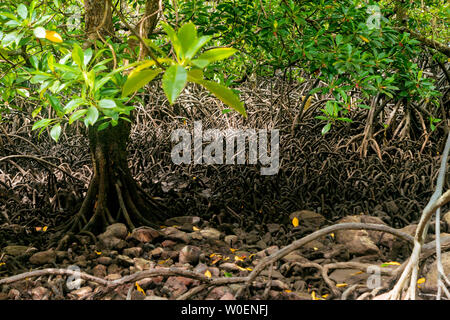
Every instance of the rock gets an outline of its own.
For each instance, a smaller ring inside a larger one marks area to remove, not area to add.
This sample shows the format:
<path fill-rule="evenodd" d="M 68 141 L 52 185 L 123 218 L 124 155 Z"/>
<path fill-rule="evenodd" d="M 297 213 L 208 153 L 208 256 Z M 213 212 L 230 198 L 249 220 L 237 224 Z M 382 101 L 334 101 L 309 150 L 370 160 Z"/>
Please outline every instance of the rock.
<path fill-rule="evenodd" d="M 145 297 L 144 301 L 145 300 L 168 300 L 167 298 L 153 295 Z"/>
<path fill-rule="evenodd" d="M 436 292 L 437 290 L 437 261 L 434 261 L 428 269 L 429 269 L 425 276 L 426 281 L 423 285 L 423 291 L 428 292 Z M 443 264 L 444 273 L 448 276 L 446 277 L 450 277 L 450 252 L 444 252 L 441 256 L 442 266 Z"/>
<path fill-rule="evenodd" d="M 150 261 L 142 258 L 134 258 L 134 265 L 137 271 L 139 271 L 148 270 L 152 268 L 152 264 L 154 264 Z"/>
<path fill-rule="evenodd" d="M 366 280 L 371 275 L 365 272 L 361 273 L 359 269 L 335 269 L 329 276 L 329 278 L 337 283 L 347 283 L 348 285 L 349 286 L 357 283 L 361 283 Z"/>
<path fill-rule="evenodd" d="M 239 271 L 240 269 L 233 263 L 225 262 L 220 265 L 220 268 L 226 271 Z"/>
<path fill-rule="evenodd" d="M 236 235 L 228 235 L 226 237 L 225 235 L 224 241 L 229 245 L 227 246 L 233 247 L 237 244 L 238 238 Z"/>
<path fill-rule="evenodd" d="M 178 225 L 179 226 L 186 224 L 194 225 L 198 225 L 199 224 L 201 220 L 200 217 L 196 216 L 178 216 L 180 217 L 175 217 L 165 220 L 165 225 L 170 226 Z"/>
<path fill-rule="evenodd" d="M 291 213 L 289 217 L 291 222 L 295 217 L 299 220 L 299 226 L 304 225 L 318 229 L 321 226 L 326 222 L 326 220 L 321 214 L 308 210 L 299 210 L 301 211 L 296 211 L 292 213 Z"/>
<path fill-rule="evenodd" d="M 118 238 L 123 240 L 126 239 L 128 232 L 126 225 L 122 223 L 116 223 L 107 227 L 105 232 L 102 234 L 101 235 L 109 237 L 113 237 Z"/>
<path fill-rule="evenodd" d="M 175 242 L 171 240 L 164 240 L 161 244 L 162 247 L 165 248 L 171 247 L 177 244 L 175 243 L 177 242 Z"/>
<path fill-rule="evenodd" d="M 112 264 L 107 267 L 108 269 L 108 274 L 120 273 L 120 269 L 118 265 L 114 263 L 115 264 Z"/>
<path fill-rule="evenodd" d="M 6 293 L 0 292 L 0 301 L 7 300 L 8 300 L 8 294 Z"/>
<path fill-rule="evenodd" d="M 133 247 L 131 248 L 127 248 L 123 250 L 123 254 L 130 257 L 134 258 L 135 257 L 139 257 L 142 253 L 143 249 L 139 247 Z"/>
<path fill-rule="evenodd" d="M 220 271 L 218 268 L 214 267 L 208 267 L 207 265 L 203 264 L 198 264 L 194 269 L 193 271 L 198 273 L 205 274 L 206 270 L 210 271 L 210 272 L 213 277 L 217 277 L 220 275 Z"/>
<path fill-rule="evenodd" d="M 201 233 L 202 237 L 206 239 L 219 240 L 221 236 L 221 232 L 219 230 L 212 228 L 205 228 L 207 229 L 200 230 L 200 235 Z"/>
<path fill-rule="evenodd" d="M 161 231 L 165 238 L 177 241 L 181 241 L 186 243 L 190 241 L 191 237 L 185 232 L 184 232 L 172 227 L 169 227 L 165 228 Z"/>
<path fill-rule="evenodd" d="M 169 293 L 171 293 L 173 298 L 175 298 L 181 295 L 186 292 L 187 292 L 188 289 L 185 283 L 180 280 L 179 278 L 184 278 L 182 277 L 174 277 L 172 276 L 167 279 L 164 285 L 163 290 Z M 188 279 L 191 280 L 193 279 Z"/>
<path fill-rule="evenodd" d="M 15 289 L 11 289 L 8 293 L 8 298 L 11 300 L 19 300 L 21 295 L 19 290 Z"/>
<path fill-rule="evenodd" d="M 113 260 L 112 258 L 105 256 L 103 256 L 96 259 L 97 263 L 107 266 L 111 265 Z"/>
<path fill-rule="evenodd" d="M 161 255 L 164 251 L 164 249 L 160 247 L 154 249 L 150 252 L 152 257 L 156 257 L 156 258 L 161 256 Z"/>
<path fill-rule="evenodd" d="M 26 246 L 16 245 L 11 245 L 3 248 L 3 252 L 7 255 L 13 256 L 16 257 L 23 255 L 27 252 L 28 248 L 29 250 L 30 248 Z"/>
<path fill-rule="evenodd" d="M 247 244 L 254 244 L 258 242 L 261 238 L 259 234 L 256 230 L 249 232 L 243 239 L 246 241 Z"/>
<path fill-rule="evenodd" d="M 305 258 L 301 255 L 295 252 L 292 252 L 288 254 L 281 259 L 284 262 L 296 262 L 303 263 L 308 262 L 308 259 Z"/>
<path fill-rule="evenodd" d="M 277 246 L 273 246 L 269 247 L 256 253 L 255 256 L 259 258 L 263 258 L 272 254 L 279 250 L 279 247 Z"/>
<path fill-rule="evenodd" d="M 201 253 L 201 249 L 198 247 L 189 245 L 184 247 L 183 247 L 179 254 L 179 262 L 183 264 L 186 263 L 193 265 L 197 264 L 199 260 L 199 257 Z"/>
<path fill-rule="evenodd" d="M 363 230 L 340 230 L 335 232 L 337 242 L 344 245 L 348 249 L 350 254 L 359 255 L 363 255 L 378 254 L 380 253 L 379 249 L 371 239 L 367 231 Z M 348 216 L 339 220 L 338 223 L 357 223 L 361 222 L 361 216 Z"/>
<path fill-rule="evenodd" d="M 450 211 L 446 213 L 442 218 L 442 219 L 446 225 L 446 230 L 449 234 L 450 232 Z"/>
<path fill-rule="evenodd" d="M 117 258 L 117 260 L 125 266 L 130 266 L 134 264 L 134 262 L 130 257 L 123 255 L 118 255 Z"/>
<path fill-rule="evenodd" d="M 103 264 L 99 264 L 92 269 L 93 275 L 97 277 L 102 278 L 106 277 L 107 273 L 107 269 L 106 266 L 102 265 Z"/>
<path fill-rule="evenodd" d="M 221 300 L 236 300 L 235 296 L 230 292 L 228 292 L 224 294 L 220 299 Z"/>
<path fill-rule="evenodd" d="M 50 292 L 48 289 L 41 286 L 37 287 L 36 287 L 31 290 L 32 299 L 35 300 L 48 300 L 51 293 Z"/>
<path fill-rule="evenodd" d="M 79 289 L 73 291 L 68 294 L 68 297 L 72 299 L 76 299 L 81 300 L 85 298 L 92 292 L 92 288 L 88 286 L 86 286 Z"/>
<path fill-rule="evenodd" d="M 42 265 L 56 262 L 56 254 L 54 250 L 50 248 L 50 250 L 39 252 L 32 255 L 29 260 L 31 264 Z"/>
<path fill-rule="evenodd" d="M 205 300 L 218 300 L 222 297 L 227 293 L 229 293 L 230 289 L 228 287 L 224 286 L 220 286 L 213 289 L 212 289 L 206 297 Z"/>
<path fill-rule="evenodd" d="M 134 239 L 142 243 L 150 243 L 161 236 L 161 233 L 157 230 L 150 227 L 144 226 L 139 228 L 134 229 L 129 237 L 130 239 Z"/>
<path fill-rule="evenodd" d="M 108 275 L 105 277 L 105 280 L 113 281 L 121 278 L 123 277 L 119 274 L 117 273 L 113 273 Z"/>
<path fill-rule="evenodd" d="M 106 231 L 98 236 L 99 242 L 100 247 L 104 249 L 111 249 L 115 248 L 120 249 L 125 248 L 127 244 L 124 240 L 127 236 L 128 231 L 125 225 L 121 223 L 117 223 L 111 225 L 106 228 Z"/>

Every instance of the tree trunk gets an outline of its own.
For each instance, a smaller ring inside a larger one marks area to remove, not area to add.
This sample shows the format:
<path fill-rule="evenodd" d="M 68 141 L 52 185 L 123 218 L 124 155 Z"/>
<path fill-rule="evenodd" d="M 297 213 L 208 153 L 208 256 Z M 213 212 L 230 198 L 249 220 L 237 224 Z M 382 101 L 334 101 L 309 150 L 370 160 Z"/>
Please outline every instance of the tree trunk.
<path fill-rule="evenodd" d="M 90 126 L 88 130 L 89 143 L 93 167 L 93 175 L 86 196 L 78 213 L 70 223 L 70 230 L 96 230 L 103 229 L 108 225 L 119 221 L 124 222 L 132 229 L 138 224 L 153 225 L 149 218 L 145 218 L 143 214 L 147 215 L 151 212 L 152 220 L 164 217 L 157 208 L 139 187 L 132 176 L 127 163 L 127 143 L 129 139 L 131 124 L 120 119 L 118 124 L 114 127 L 110 126 L 106 129 L 98 131 L 98 125 Z M 100 34 L 104 35 L 113 32 L 111 9 L 108 0 L 85 0 L 86 33 L 92 40 Z"/>

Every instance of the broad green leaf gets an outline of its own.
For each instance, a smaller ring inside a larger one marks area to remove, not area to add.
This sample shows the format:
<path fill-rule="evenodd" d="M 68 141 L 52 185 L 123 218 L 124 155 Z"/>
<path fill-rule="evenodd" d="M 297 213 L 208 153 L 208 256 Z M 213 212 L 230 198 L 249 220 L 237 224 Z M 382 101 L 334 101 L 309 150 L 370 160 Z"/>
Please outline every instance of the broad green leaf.
<path fill-rule="evenodd" d="M 153 70 L 143 70 L 135 73 L 133 72 L 128 78 L 123 87 L 122 93 L 122 97 L 125 97 L 132 93 L 136 92 L 138 90 L 154 79 L 162 70 L 160 69 L 155 69 Z"/>
<path fill-rule="evenodd" d="M 173 104 L 177 98 L 184 88 L 187 82 L 187 72 L 183 66 L 179 65 L 173 65 L 165 71 L 162 82 L 163 89 L 170 103 Z"/>
<path fill-rule="evenodd" d="M 75 63 L 82 69 L 84 69 L 84 55 L 83 51 L 79 45 L 78 44 L 74 44 L 73 50 L 72 53 L 72 58 Z"/>
<path fill-rule="evenodd" d="M 195 64 L 201 64 L 204 66 L 198 65 L 198 66 L 202 68 L 213 62 L 225 59 L 237 52 L 237 50 L 233 48 L 215 48 L 217 49 L 212 49 L 205 52 L 200 55 L 197 59 L 192 62 Z"/>
<path fill-rule="evenodd" d="M 58 142 L 61 132 L 61 127 L 59 123 L 58 123 L 51 129 L 50 134 L 51 138 L 57 142 Z"/>
<path fill-rule="evenodd" d="M 322 135 L 325 135 L 331 128 L 331 123 L 327 123 L 327 125 L 325 125 L 322 129 Z"/>
<path fill-rule="evenodd" d="M 188 71 L 188 81 L 192 82 L 199 83 L 203 80 L 204 76 L 203 75 L 203 71 L 200 69 L 192 69 Z"/>
<path fill-rule="evenodd" d="M 192 59 L 199 50 L 208 42 L 212 39 L 212 36 L 202 36 L 196 40 L 196 43 L 192 45 L 188 51 L 186 52 L 185 57 L 189 59 Z"/>
<path fill-rule="evenodd" d="M 45 38 L 46 34 L 46 32 L 45 28 L 41 27 L 36 27 L 38 28 L 35 28 L 33 32 L 35 36 L 35 37 L 40 38 Z"/>
<path fill-rule="evenodd" d="M 99 131 L 101 131 L 107 128 L 110 124 L 110 122 L 105 122 L 101 124 L 100 124 L 97 129 Z"/>
<path fill-rule="evenodd" d="M 115 108 L 116 106 L 116 104 L 114 100 L 108 99 L 103 99 L 99 101 L 99 106 L 104 109 L 108 109 Z"/>
<path fill-rule="evenodd" d="M 87 113 L 89 111 L 86 109 L 80 109 L 82 110 L 78 110 L 71 115 L 69 119 L 69 124 L 71 124 L 75 121 L 79 119 Z"/>
<path fill-rule="evenodd" d="M 48 95 L 50 104 L 52 107 L 56 112 L 59 117 L 63 116 L 64 114 L 63 108 L 62 108 L 60 100 L 57 97 L 52 95 Z"/>
<path fill-rule="evenodd" d="M 180 57 L 181 44 L 176 33 L 172 27 L 168 24 L 164 22 L 163 21 L 162 26 L 164 30 L 168 36 L 171 42 L 177 56 L 178 57 Z"/>
<path fill-rule="evenodd" d="M 243 102 L 241 102 L 238 96 L 230 89 L 222 85 L 212 81 L 203 80 L 198 82 L 214 95 L 227 105 L 245 117 L 247 117 L 246 111 Z"/>
<path fill-rule="evenodd" d="M 32 130 L 34 130 L 40 128 L 46 127 L 54 120 L 50 119 L 42 119 L 38 121 L 32 126 Z"/>
<path fill-rule="evenodd" d="M 197 43 L 197 33 L 195 25 L 191 22 L 185 24 L 178 30 L 178 34 L 177 34 L 179 41 L 181 45 L 181 58 L 191 58 L 186 55 L 186 54 L 189 50 L 191 46 Z"/>
<path fill-rule="evenodd" d="M 88 108 L 85 118 L 84 123 L 85 121 L 86 126 L 95 124 L 99 116 L 99 114 L 98 109 L 92 106 Z"/>
<path fill-rule="evenodd" d="M 72 99 L 64 108 L 65 115 L 66 114 L 70 113 L 74 110 L 81 105 L 86 103 L 86 100 L 81 98 L 75 98 L 77 99 Z"/>
<path fill-rule="evenodd" d="M 17 12 L 20 17 L 24 20 L 28 17 L 28 11 L 27 7 L 23 4 L 20 4 L 17 8 Z"/>

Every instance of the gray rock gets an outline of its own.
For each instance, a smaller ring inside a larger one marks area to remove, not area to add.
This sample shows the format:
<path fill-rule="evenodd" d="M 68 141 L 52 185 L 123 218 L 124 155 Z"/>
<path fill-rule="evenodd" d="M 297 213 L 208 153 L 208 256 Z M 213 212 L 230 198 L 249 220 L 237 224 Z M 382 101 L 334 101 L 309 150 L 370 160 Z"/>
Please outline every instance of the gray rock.
<path fill-rule="evenodd" d="M 85 298 L 92 292 L 92 288 L 88 286 L 86 286 L 76 290 L 75 290 L 69 293 L 68 296 L 69 297 L 73 299 L 77 299 L 80 300 Z"/>
<path fill-rule="evenodd" d="M 305 225 L 311 227 L 317 228 L 317 229 L 321 226 L 326 222 L 326 220 L 321 214 L 308 210 L 299 210 L 301 211 L 296 211 L 290 214 L 290 218 L 291 222 L 295 216 L 299 221 L 299 225 Z"/>
<path fill-rule="evenodd" d="M 7 255 L 13 256 L 15 257 L 20 256 L 26 253 L 30 248 L 26 246 L 16 245 L 11 245 L 3 248 L 3 252 Z"/>
<path fill-rule="evenodd" d="M 423 285 L 423 290 L 426 292 L 436 292 L 437 290 L 437 261 L 434 261 L 428 269 L 429 269 L 425 276 L 426 281 Z M 450 277 L 450 252 L 445 252 L 441 254 L 441 259 L 444 271 L 447 277 Z"/>
<path fill-rule="evenodd" d="M 56 254 L 54 250 L 50 248 L 50 250 L 39 252 L 32 255 L 29 260 L 32 264 L 38 265 L 42 265 L 56 262 Z"/>
<path fill-rule="evenodd" d="M 139 247 L 133 247 L 131 248 L 127 248 L 123 250 L 123 254 L 130 257 L 139 257 L 142 253 L 143 249 Z"/>
<path fill-rule="evenodd" d="M 236 235 L 229 235 L 225 236 L 224 240 L 230 247 L 234 247 L 237 244 L 238 238 Z"/>
<path fill-rule="evenodd" d="M 116 223 L 107 227 L 105 232 L 101 235 L 105 235 L 109 237 L 115 237 L 120 239 L 124 239 L 127 237 L 128 231 L 126 225 L 121 223 Z"/>
<path fill-rule="evenodd" d="M 129 266 L 134 265 L 134 261 L 130 257 L 123 255 L 118 255 L 117 258 L 117 260 L 125 266 Z"/>
<path fill-rule="evenodd" d="M 157 230 L 150 227 L 144 226 L 143 227 L 137 228 L 133 230 L 129 238 L 134 239 L 142 243 L 150 243 L 161 236 L 161 233 Z"/>
<path fill-rule="evenodd" d="M 221 233 L 219 230 L 212 228 L 205 228 L 207 229 L 200 230 L 200 234 L 201 234 L 203 238 L 207 239 L 218 240 L 221 238 Z"/>
<path fill-rule="evenodd" d="M 193 265 L 197 264 L 199 260 L 199 257 L 201 253 L 201 249 L 198 247 L 189 245 L 184 247 L 183 247 L 179 254 L 179 262 L 183 264 L 186 263 Z"/>
<path fill-rule="evenodd" d="M 200 217 L 196 216 L 178 216 L 180 217 L 175 217 L 165 220 L 165 225 L 169 226 L 173 226 L 176 225 L 181 226 L 185 224 L 196 225 L 198 225 L 199 224 L 201 220 Z"/>
<path fill-rule="evenodd" d="M 379 249 L 369 236 L 368 232 L 364 230 L 341 230 L 335 232 L 337 242 L 344 245 L 348 250 L 350 254 L 359 255 L 381 254 L 380 253 Z M 361 222 L 361 216 L 348 216 L 339 220 L 338 223 L 357 223 Z"/>
<path fill-rule="evenodd" d="M 109 266 L 113 261 L 113 259 L 109 257 L 105 256 L 103 256 L 98 258 L 97 259 L 97 263 L 107 266 Z"/>
<path fill-rule="evenodd" d="M 93 275 L 97 277 L 102 278 L 106 277 L 107 273 L 107 270 L 106 266 L 100 264 L 96 266 L 92 269 L 92 271 Z"/>
<path fill-rule="evenodd" d="M 135 258 L 133 259 L 134 263 L 134 266 L 138 272 L 139 271 L 148 270 L 152 268 L 154 264 L 154 263 L 148 260 L 141 258 Z"/>
<path fill-rule="evenodd" d="M 191 238 L 190 235 L 185 232 L 179 230 L 173 227 L 169 227 L 165 228 L 161 231 L 165 238 L 174 240 L 179 241 L 185 242 L 185 243 L 189 242 Z"/>

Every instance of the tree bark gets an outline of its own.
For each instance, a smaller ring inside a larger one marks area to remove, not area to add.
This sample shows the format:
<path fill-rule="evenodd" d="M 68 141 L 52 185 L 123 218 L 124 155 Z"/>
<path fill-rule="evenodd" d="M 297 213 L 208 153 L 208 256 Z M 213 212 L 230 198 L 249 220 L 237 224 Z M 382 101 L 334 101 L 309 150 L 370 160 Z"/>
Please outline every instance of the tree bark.
<path fill-rule="evenodd" d="M 93 168 L 93 175 L 86 196 L 78 213 L 70 224 L 71 231 L 80 230 L 96 230 L 103 229 L 108 225 L 119 221 L 125 222 L 130 229 L 134 228 L 137 224 L 153 225 L 151 221 L 142 214 L 148 215 L 152 211 L 152 217 L 162 217 L 155 206 L 146 199 L 132 176 L 128 166 L 127 144 L 130 136 L 131 124 L 126 121 L 120 120 L 116 126 L 111 126 L 98 132 L 98 125 L 90 126 L 88 130 L 89 144 Z M 91 40 L 97 38 L 99 32 L 102 36 L 114 33 L 113 29 L 110 0 L 85 0 L 86 33 Z"/>

